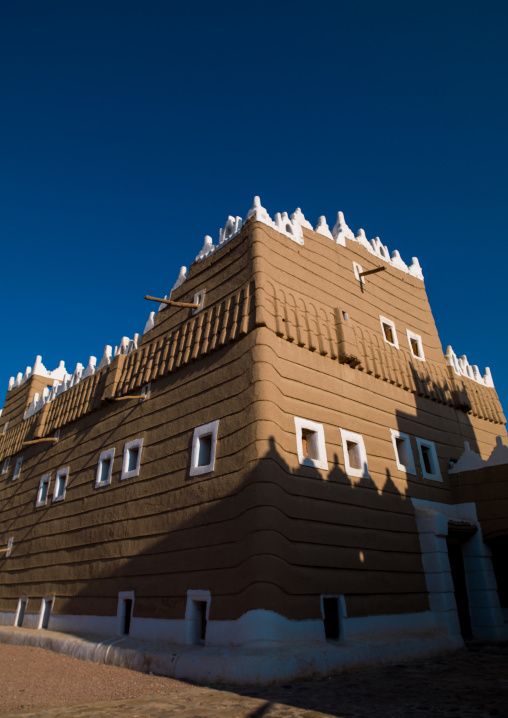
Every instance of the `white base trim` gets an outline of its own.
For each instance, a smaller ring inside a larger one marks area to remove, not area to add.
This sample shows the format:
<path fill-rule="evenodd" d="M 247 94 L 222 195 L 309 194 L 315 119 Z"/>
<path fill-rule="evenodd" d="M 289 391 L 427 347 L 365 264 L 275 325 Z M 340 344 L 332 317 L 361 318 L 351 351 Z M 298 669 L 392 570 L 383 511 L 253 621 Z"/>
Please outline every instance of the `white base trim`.
<path fill-rule="evenodd" d="M 417 522 L 431 610 L 440 618 L 440 626 L 452 636 L 460 635 L 460 628 L 446 540 L 449 531 L 448 524 L 450 520 L 465 521 L 477 527 L 477 532 L 464 542 L 462 548 L 473 637 L 486 640 L 508 640 L 508 628 L 505 623 L 499 600 L 496 581 L 491 559 L 491 552 L 484 542 L 474 503 L 466 503 L 453 505 L 422 500 L 412 499 Z"/>
<path fill-rule="evenodd" d="M 132 617 L 130 637 L 117 637 L 117 617 L 60 616 L 52 614 L 50 631 L 12 627 L 16 615 L 12 612 L 0 614 L 0 642 L 39 646 L 79 658 L 189 680 L 237 684 L 270 684 L 317 676 L 324 676 L 366 666 L 391 663 L 438 654 L 462 647 L 461 636 L 452 636 L 440 628 L 440 616 L 434 612 L 349 618 L 341 615 L 341 638 L 337 641 L 325 641 L 322 620 L 292 621 L 271 611 L 257 610 L 248 612 L 237 621 L 208 621 L 206 645 L 185 645 L 187 621 L 183 620 L 168 621 Z M 64 625 L 74 635 L 54 632 L 57 625 L 61 630 Z M 101 638 L 97 633 L 109 628 L 109 636 Z M 171 635 L 179 638 L 179 644 L 167 639 Z M 87 635 L 77 636 L 78 631 L 83 634 L 85 626 Z M 212 641 L 220 641 L 220 645 L 210 645 Z M 9 618 L 12 625 L 4 627 Z"/>

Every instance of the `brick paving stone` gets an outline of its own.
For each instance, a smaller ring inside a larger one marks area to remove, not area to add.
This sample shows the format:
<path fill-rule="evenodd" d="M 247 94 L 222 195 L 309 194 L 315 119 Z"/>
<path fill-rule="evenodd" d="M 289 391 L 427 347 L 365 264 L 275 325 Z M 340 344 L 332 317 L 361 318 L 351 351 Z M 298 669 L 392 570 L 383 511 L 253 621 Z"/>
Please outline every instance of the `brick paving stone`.
<path fill-rule="evenodd" d="M 3 718 L 135 718 L 396 718 L 508 718 L 508 643 L 496 644 L 471 643 L 463 650 L 435 659 L 370 669 L 328 678 L 297 682 L 280 686 L 252 687 L 197 686 L 180 682 L 178 689 L 165 694 L 69 707 L 56 707 L 19 713 L 1 713 Z"/>

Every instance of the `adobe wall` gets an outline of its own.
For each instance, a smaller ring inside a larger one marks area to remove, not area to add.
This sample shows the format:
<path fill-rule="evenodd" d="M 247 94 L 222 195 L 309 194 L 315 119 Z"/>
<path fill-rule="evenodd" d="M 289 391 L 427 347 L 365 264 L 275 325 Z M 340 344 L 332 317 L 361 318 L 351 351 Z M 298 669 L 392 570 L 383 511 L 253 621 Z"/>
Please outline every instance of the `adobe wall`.
<path fill-rule="evenodd" d="M 73 386 L 23 422 L 28 383 L 12 391 L 13 419 L 0 443 L 0 461 L 11 456 L 11 471 L 0 481 L 3 543 L 13 535 L 15 548 L 10 558 L 0 558 L 0 611 L 14 611 L 19 597 L 56 596 L 54 614 L 115 616 L 119 591 L 135 590 L 135 616 L 182 620 L 187 589 L 208 589 L 212 593 L 210 620 L 236 619 L 251 609 L 266 608 L 293 619 L 320 618 L 320 594 L 345 594 L 348 616 L 425 611 L 429 607 L 411 498 L 452 502 L 446 471 L 448 460 L 459 456 L 466 438 L 487 456 L 505 422 L 494 390 L 452 375 L 444 360 L 422 282 L 391 267 L 360 284 L 353 275 L 353 260 L 367 270 L 378 264 L 369 253 L 350 242 L 346 248 L 304 229 L 304 247 L 260 223 L 250 220 L 237 237 L 202 262 L 192 265 L 187 279 L 171 298 L 191 302 L 195 292 L 206 289 L 205 309 L 194 316 L 190 309 L 161 309 L 154 328 L 145 334 L 139 348 Z M 436 442 L 443 483 L 407 476 L 397 470 L 389 428 Z M 299 466 L 296 453 L 294 415 L 324 424 L 329 471 Z M 193 428 L 220 419 L 215 472 L 201 477 L 188 476 Z M 371 478 L 352 481 L 345 473 L 339 428 L 363 434 Z M 66 466 L 71 467 L 65 500 L 34 508 L 40 477 Z M 143 437 L 142 467 L 138 477 L 119 481 L 124 443 Z M 95 488 L 95 473 L 100 452 L 115 447 L 112 485 Z M 379 313 L 397 323 L 399 350 L 382 341 Z M 406 327 L 422 336 L 426 362 L 417 362 L 408 350 Z M 143 403 L 113 400 L 138 393 L 151 381 L 150 398 Z M 24 447 L 24 441 L 53 436 L 60 430 L 59 443 Z M 12 467 L 20 454 L 24 458 L 20 480 L 12 481 Z"/>

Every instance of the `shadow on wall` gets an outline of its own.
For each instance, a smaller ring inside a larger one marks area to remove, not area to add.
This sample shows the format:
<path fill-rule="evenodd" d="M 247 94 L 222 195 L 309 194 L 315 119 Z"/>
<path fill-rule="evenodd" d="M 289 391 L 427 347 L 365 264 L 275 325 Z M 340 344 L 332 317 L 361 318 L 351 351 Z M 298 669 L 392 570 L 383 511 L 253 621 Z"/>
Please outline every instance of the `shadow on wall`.
<path fill-rule="evenodd" d="M 115 616 L 119 592 L 135 591 L 134 617 L 181 619 L 185 618 L 187 591 L 208 589 L 212 595 L 208 620 L 233 620 L 254 609 L 268 609 L 293 620 L 322 619 L 321 596 L 344 596 L 348 617 L 427 611 L 428 604 L 416 524 L 411 502 L 398 492 L 388 470 L 382 491 L 369 479 L 356 479 L 354 485 L 341 468 L 336 454 L 325 477 L 320 470 L 305 466 L 290 467 L 278 451 L 274 437 L 270 439 L 268 452 L 241 475 L 220 476 L 216 467 L 215 473 L 168 485 L 166 477 L 150 480 L 146 498 L 137 498 L 136 516 L 122 504 L 107 528 L 97 527 L 97 546 L 92 579 L 83 564 L 78 578 L 74 567 L 74 579 L 86 584 L 76 598 L 58 599 L 58 613 Z M 117 543 L 99 538 L 121 533 L 126 538 Z M 51 584 L 57 597 L 63 594 L 60 583 Z"/>

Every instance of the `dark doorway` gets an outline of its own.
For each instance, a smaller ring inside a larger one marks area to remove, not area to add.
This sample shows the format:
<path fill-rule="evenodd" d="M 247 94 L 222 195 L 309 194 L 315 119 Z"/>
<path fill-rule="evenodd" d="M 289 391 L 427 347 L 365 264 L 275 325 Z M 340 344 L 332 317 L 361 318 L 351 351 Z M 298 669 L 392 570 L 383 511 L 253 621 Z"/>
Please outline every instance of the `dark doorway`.
<path fill-rule="evenodd" d="M 448 553 L 453 583 L 461 634 L 464 639 L 472 639 L 472 633 L 465 570 L 462 549 L 463 537 L 450 532 L 447 542 Z"/>
<path fill-rule="evenodd" d="M 338 597 L 323 597 L 323 605 L 324 621 L 325 635 L 328 640 L 339 640 L 339 616 Z"/>
<path fill-rule="evenodd" d="M 505 621 L 508 621 L 508 563 L 507 559 L 508 553 L 508 536 L 502 536 L 491 540 L 488 545 L 492 552 L 492 562 L 498 589 L 498 593 L 501 607 L 504 615 Z"/>

